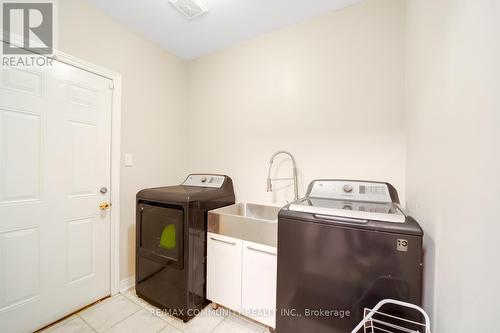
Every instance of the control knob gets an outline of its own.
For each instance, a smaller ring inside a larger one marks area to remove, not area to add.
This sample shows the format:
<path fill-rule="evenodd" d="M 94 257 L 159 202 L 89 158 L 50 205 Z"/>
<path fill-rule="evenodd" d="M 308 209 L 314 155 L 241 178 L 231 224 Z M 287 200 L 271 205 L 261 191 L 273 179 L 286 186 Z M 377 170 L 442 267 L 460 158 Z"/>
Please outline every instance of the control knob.
<path fill-rule="evenodd" d="M 343 188 L 344 192 L 349 193 L 353 191 L 353 186 L 349 184 L 345 184 Z"/>

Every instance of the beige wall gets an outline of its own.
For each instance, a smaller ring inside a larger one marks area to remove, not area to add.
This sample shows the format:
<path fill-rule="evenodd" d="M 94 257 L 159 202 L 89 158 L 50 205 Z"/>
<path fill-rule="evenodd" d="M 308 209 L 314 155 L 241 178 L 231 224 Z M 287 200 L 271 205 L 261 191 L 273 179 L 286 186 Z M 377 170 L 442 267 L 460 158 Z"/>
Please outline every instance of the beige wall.
<path fill-rule="evenodd" d="M 404 2 L 399 0 L 367 0 L 357 5 L 316 18 L 257 38 L 189 63 L 189 146 L 188 167 L 193 171 L 226 173 L 234 178 L 238 200 L 281 203 L 292 198 L 290 186 L 274 195 L 265 192 L 269 157 L 277 150 L 284 149 L 291 151 L 297 159 L 300 179 L 300 193 L 304 194 L 306 185 L 314 178 L 346 178 L 390 181 L 398 190 L 403 199 L 405 192 L 405 141 L 402 116 L 403 100 L 403 70 Z M 277 172 L 283 176 L 291 173 L 287 165 L 280 164 Z"/>
<path fill-rule="evenodd" d="M 498 309 L 498 299 L 500 295 L 500 276 L 499 255 L 500 213 L 498 209 L 500 200 L 500 133 L 498 129 L 500 122 L 500 2 L 485 0 L 450 0 L 434 1 L 408 0 L 407 5 L 407 45 L 406 80 L 408 144 L 407 201 L 410 212 L 422 223 L 426 233 L 426 307 L 432 312 L 435 332 L 493 332 Z"/>
<path fill-rule="evenodd" d="M 124 278 L 134 274 L 135 228 L 135 194 L 139 189 L 166 184 L 178 183 L 186 172 L 183 162 L 183 132 L 182 128 L 186 97 L 186 63 L 166 52 L 159 47 L 98 11 L 82 0 L 59 0 L 59 43 L 58 48 L 62 51 L 122 74 L 123 78 L 122 117 L 122 153 L 134 153 L 135 167 L 125 168 L 122 163 L 121 174 L 120 271 L 120 277 Z"/>

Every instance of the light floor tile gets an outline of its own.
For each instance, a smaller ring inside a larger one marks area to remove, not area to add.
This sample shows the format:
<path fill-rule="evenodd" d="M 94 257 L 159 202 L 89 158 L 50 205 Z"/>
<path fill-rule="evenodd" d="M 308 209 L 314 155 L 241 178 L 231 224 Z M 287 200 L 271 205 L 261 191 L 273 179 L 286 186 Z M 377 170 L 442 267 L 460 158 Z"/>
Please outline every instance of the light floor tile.
<path fill-rule="evenodd" d="M 67 320 L 63 321 L 60 325 L 59 323 L 42 332 L 51 333 L 95 333 L 95 331 L 84 322 L 81 318 L 76 316 L 72 316 Z"/>
<path fill-rule="evenodd" d="M 168 325 L 159 332 L 157 333 L 184 333 L 181 330 L 173 326 L 169 325 Z"/>
<path fill-rule="evenodd" d="M 150 304 L 144 300 L 137 296 L 137 295 L 134 288 L 132 288 L 120 294 L 137 304 L 144 308 L 149 312 L 154 314 L 156 316 L 164 320 L 165 321 L 170 322 L 175 319 L 166 312 L 167 311 L 162 311 L 162 310 Z"/>
<path fill-rule="evenodd" d="M 143 307 L 149 305 L 146 301 L 142 299 L 137 296 L 134 288 L 132 288 L 120 294 L 122 295 L 135 303 Z"/>
<path fill-rule="evenodd" d="M 170 324 L 176 327 L 181 330 L 185 333 L 203 333 L 212 332 L 215 328 L 218 325 L 225 319 L 226 315 L 223 311 L 217 311 L 213 310 L 209 305 L 197 315 L 197 316 L 186 323 L 178 319 L 174 319 Z"/>
<path fill-rule="evenodd" d="M 104 332 L 116 324 L 143 308 L 123 296 L 119 295 L 113 297 L 90 308 L 86 309 L 79 313 L 83 320 L 98 332 Z"/>
<path fill-rule="evenodd" d="M 145 309 L 142 309 L 114 326 L 107 332 L 112 333 L 155 333 L 157 332 L 167 325 L 167 323 L 161 319 L 155 316 Z"/>
<path fill-rule="evenodd" d="M 40 333 L 44 333 L 52 331 L 56 328 L 65 324 L 75 319 L 76 318 L 78 318 L 78 315 L 74 314 L 70 316 L 57 322 L 42 330 L 40 330 Z"/>
<path fill-rule="evenodd" d="M 57 323 L 43 331 L 43 333 L 93 333 L 97 332 L 116 333 L 213 333 L 269 333 L 265 326 L 221 308 L 216 311 L 209 306 L 194 318 L 186 323 L 163 312 L 158 312 L 156 308 L 136 296 L 134 289 L 104 300 L 69 317 L 62 321 Z"/>
<path fill-rule="evenodd" d="M 212 333 L 261 333 L 265 332 L 266 327 L 264 326 L 238 316 L 231 314 L 218 325 Z"/>
<path fill-rule="evenodd" d="M 170 323 L 171 322 L 175 320 L 175 318 L 167 313 L 167 311 L 164 311 L 148 303 L 147 302 L 144 306 L 145 309 L 150 313 L 159 318 L 160 318 L 166 322 Z"/>

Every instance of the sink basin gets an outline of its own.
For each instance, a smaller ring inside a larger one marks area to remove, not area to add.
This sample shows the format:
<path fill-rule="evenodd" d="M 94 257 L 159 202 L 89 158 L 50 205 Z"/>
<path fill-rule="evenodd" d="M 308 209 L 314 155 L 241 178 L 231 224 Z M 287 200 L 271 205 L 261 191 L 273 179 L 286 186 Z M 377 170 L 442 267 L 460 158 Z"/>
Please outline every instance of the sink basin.
<path fill-rule="evenodd" d="M 278 212 L 282 208 L 278 206 L 247 203 L 238 203 L 236 204 L 213 210 L 208 212 L 208 231 L 214 233 L 261 244 L 276 247 L 277 245 L 277 228 Z"/>
<path fill-rule="evenodd" d="M 239 203 L 209 211 L 212 213 L 229 215 L 236 216 L 240 216 L 252 219 L 256 219 L 277 222 L 278 213 L 281 207 L 275 206 L 256 204 L 250 203 Z"/>

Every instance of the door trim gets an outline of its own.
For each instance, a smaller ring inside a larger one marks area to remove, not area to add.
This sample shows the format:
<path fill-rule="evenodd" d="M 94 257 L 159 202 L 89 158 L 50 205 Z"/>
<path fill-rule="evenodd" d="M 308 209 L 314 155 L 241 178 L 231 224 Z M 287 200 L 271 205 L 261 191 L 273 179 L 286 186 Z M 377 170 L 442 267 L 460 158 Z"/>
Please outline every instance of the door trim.
<path fill-rule="evenodd" d="M 60 62 L 106 78 L 112 81 L 109 89 L 113 89 L 112 99 L 111 142 L 111 199 L 112 207 L 110 211 L 110 295 L 117 295 L 120 291 L 120 187 L 121 142 L 121 113 L 122 83 L 122 75 L 118 73 L 99 66 L 87 61 L 55 49 L 54 48 L 53 54 L 50 58 Z M 16 43 L 21 40 L 19 36 L 14 35 L 14 40 L 11 44 L 20 47 L 22 46 Z M 0 28 L 0 44 L 6 42 L 3 39 L 3 29 Z M 38 55 L 46 57 L 46 55 Z"/>
<path fill-rule="evenodd" d="M 110 290 L 111 295 L 117 295 L 120 291 L 120 200 L 120 175 L 121 153 L 121 107 L 122 85 L 122 75 L 104 68 L 82 59 L 54 49 L 53 59 L 66 64 L 106 78 L 110 80 L 112 85 L 109 89 L 113 89 L 112 100 L 111 143 L 111 199 L 112 207 L 110 211 Z"/>

